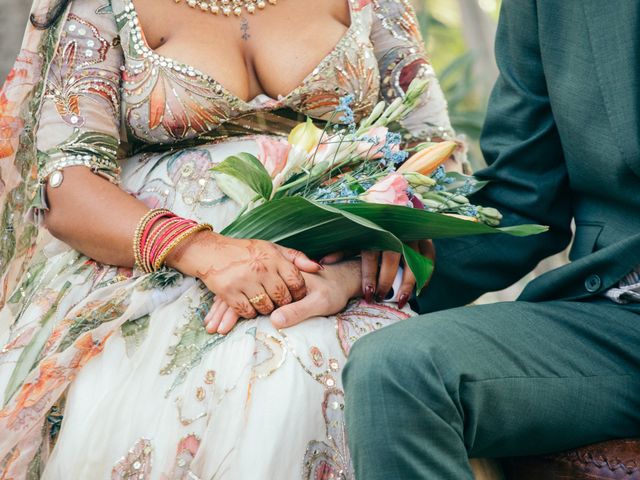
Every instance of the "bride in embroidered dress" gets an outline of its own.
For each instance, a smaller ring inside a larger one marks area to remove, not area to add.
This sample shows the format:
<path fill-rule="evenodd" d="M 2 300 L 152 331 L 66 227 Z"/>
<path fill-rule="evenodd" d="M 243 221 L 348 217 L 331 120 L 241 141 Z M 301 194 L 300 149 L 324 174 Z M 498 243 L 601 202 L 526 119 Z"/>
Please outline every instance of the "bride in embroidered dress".
<path fill-rule="evenodd" d="M 380 97 L 392 102 L 417 76 L 431 81 L 420 105 L 403 124 L 407 143 L 452 138 L 444 98 L 425 55 L 415 16 L 407 0 L 268 1 L 221 1 L 89 0 L 56 3 L 51 0 L 36 0 L 31 18 L 35 25 L 57 15 L 54 25 L 29 28 L 17 62 L 0 97 L 0 192 L 2 203 L 0 325 L 0 477 L 16 479 L 353 479 L 344 431 L 341 371 L 353 342 L 363 334 L 408 317 L 409 276 L 401 290 L 400 303 L 372 303 L 377 272 L 362 274 L 359 259 L 321 267 L 301 254 L 265 242 L 229 239 L 216 234 L 239 214 L 239 207 L 219 190 L 209 168 L 231 154 L 248 150 L 264 160 L 277 139 L 305 116 L 325 121 L 344 95 L 352 95 L 355 119 L 367 114 Z M 384 297 L 399 261 L 386 254 L 376 292 Z M 378 264 L 378 254 L 367 253 L 364 265 Z M 35 221 L 23 220 L 29 209 Z"/>

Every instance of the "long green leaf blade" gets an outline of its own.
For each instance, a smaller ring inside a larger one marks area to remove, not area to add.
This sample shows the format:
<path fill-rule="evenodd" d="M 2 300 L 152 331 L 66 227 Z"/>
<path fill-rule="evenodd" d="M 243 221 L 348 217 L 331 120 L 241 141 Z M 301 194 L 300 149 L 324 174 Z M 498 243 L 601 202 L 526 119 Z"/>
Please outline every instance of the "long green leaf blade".
<path fill-rule="evenodd" d="M 355 204 L 335 204 L 335 208 L 342 210 L 367 219 L 385 229 L 390 231 L 403 241 L 444 238 L 473 235 L 492 234 L 502 233 L 517 236 L 526 236 L 539 234 L 548 231 L 548 227 L 544 226 L 531 224 L 497 228 L 491 227 L 485 224 L 427 211 L 400 206 L 363 203 Z"/>

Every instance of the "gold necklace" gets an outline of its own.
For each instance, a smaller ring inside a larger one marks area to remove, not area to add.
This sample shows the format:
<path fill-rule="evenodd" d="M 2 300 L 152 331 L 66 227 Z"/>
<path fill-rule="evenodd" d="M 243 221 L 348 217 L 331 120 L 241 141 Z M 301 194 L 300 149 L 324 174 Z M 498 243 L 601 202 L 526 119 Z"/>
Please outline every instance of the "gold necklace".
<path fill-rule="evenodd" d="M 267 4 L 276 5 L 277 0 L 191 0 L 186 0 L 186 3 L 189 7 L 194 8 L 198 7 L 204 12 L 209 12 L 216 15 L 221 14 L 228 16 L 233 13 L 236 16 L 241 16 L 243 9 L 252 14 L 259 10 L 264 9 Z M 181 3 L 183 0 L 173 0 L 177 3 Z"/>

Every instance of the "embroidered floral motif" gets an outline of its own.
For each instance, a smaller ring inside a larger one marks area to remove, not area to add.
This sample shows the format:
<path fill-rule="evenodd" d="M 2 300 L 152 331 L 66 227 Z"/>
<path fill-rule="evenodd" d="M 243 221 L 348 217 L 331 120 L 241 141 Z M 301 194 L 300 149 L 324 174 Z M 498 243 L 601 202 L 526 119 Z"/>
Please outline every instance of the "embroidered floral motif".
<path fill-rule="evenodd" d="M 373 6 L 374 12 L 384 27 L 397 39 L 409 42 L 422 52 L 424 49 L 424 43 L 421 36 L 420 28 L 415 15 L 415 12 L 410 0 L 370 0 Z"/>
<path fill-rule="evenodd" d="M 252 379 L 257 379 L 266 378 L 280 368 L 285 361 L 287 352 L 281 340 L 271 335 L 266 334 L 261 331 L 259 331 L 254 334 L 256 340 L 253 358 Z"/>
<path fill-rule="evenodd" d="M 179 385 L 185 380 L 190 370 L 200 363 L 205 353 L 225 340 L 226 336 L 216 334 L 211 336 L 204 328 L 203 321 L 213 302 L 213 294 L 203 287 L 200 302 L 196 307 L 189 307 L 185 315 L 186 323 L 178 327 L 174 333 L 178 340 L 176 344 L 169 348 L 166 355 L 171 359 L 160 371 L 160 375 L 168 375 L 176 373 L 175 379 L 165 396 L 166 397 Z"/>
<path fill-rule="evenodd" d="M 314 346 L 310 348 L 310 355 L 313 363 L 317 368 L 322 367 L 324 363 L 324 359 L 321 351 L 318 347 Z"/>
<path fill-rule="evenodd" d="M 152 470 L 152 448 L 151 441 L 145 438 L 138 440 L 125 456 L 115 464 L 112 470 L 111 476 L 111 480 L 144 480 L 148 478 Z"/>
<path fill-rule="evenodd" d="M 190 466 L 200 446 L 201 440 L 196 434 L 189 434 L 180 440 L 177 447 L 176 458 L 173 470 L 170 475 L 163 475 L 163 480 L 187 480 L 198 479 L 190 471 Z"/>
<path fill-rule="evenodd" d="M 84 333 L 94 329 L 103 323 L 108 322 L 121 316 L 129 305 L 130 298 L 126 291 L 122 290 L 106 300 L 98 300 L 89 302 L 81 309 L 75 313 L 73 317 L 67 318 L 58 325 L 52 334 L 52 337 L 62 338 L 57 347 L 58 352 L 64 351 L 72 344 Z"/>
<path fill-rule="evenodd" d="M 150 317 L 148 314 L 143 316 L 126 322 L 121 326 L 121 333 L 125 341 L 127 356 L 131 357 L 135 351 L 144 341 L 146 337 L 148 329 Z"/>
<path fill-rule="evenodd" d="M 344 419 L 344 393 L 337 389 L 329 389 L 325 393 L 322 410 L 326 428 L 326 441 L 313 441 L 309 443 L 305 454 L 302 478 L 306 480 L 327 480 L 331 479 L 344 480 L 355 478 L 347 443 Z"/>
<path fill-rule="evenodd" d="M 52 62 L 50 76 L 44 96 L 53 100 L 60 116 L 69 126 L 80 127 L 84 124 L 85 120 L 80 108 L 80 98 L 85 97 L 90 100 L 104 103 L 116 118 L 119 114 L 119 74 L 115 71 L 103 68 L 98 65 L 105 61 L 110 44 L 100 33 L 93 24 L 71 13 L 68 17 L 57 53 L 58 61 Z"/>
<path fill-rule="evenodd" d="M 36 77 L 40 70 L 41 66 L 40 58 L 36 53 L 24 50 L 19 54 L 14 66 L 8 75 L 5 83 L 0 93 L 0 159 L 8 157 L 15 153 L 15 147 L 14 142 L 24 123 L 20 118 L 9 113 L 16 109 L 17 103 L 21 100 L 19 96 L 19 88 L 28 85 L 33 86 L 37 82 Z M 0 179 L 0 195 L 2 192 L 3 185 Z"/>
<path fill-rule="evenodd" d="M 410 315 L 393 307 L 377 304 L 369 304 L 362 300 L 358 300 L 351 303 L 344 312 L 337 315 L 337 335 L 344 354 L 348 356 L 352 345 L 360 338 L 366 334 L 370 333 L 388 325 L 392 324 L 410 317 Z"/>

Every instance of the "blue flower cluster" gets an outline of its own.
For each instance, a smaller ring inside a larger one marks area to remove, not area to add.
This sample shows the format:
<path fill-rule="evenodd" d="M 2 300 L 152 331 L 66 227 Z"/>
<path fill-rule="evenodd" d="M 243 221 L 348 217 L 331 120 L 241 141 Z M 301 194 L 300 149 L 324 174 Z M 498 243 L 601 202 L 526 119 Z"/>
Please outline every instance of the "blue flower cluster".
<path fill-rule="evenodd" d="M 387 132 L 385 141 L 385 145 L 382 150 L 383 154 L 383 161 L 385 165 L 390 164 L 396 166 L 404 162 L 409 157 L 409 153 L 405 151 L 394 149 L 393 147 L 400 145 L 402 139 L 400 133 Z"/>
<path fill-rule="evenodd" d="M 432 177 L 433 179 L 439 182 L 444 180 L 446 176 L 445 167 L 441 165 L 433 172 Z"/>
<path fill-rule="evenodd" d="M 354 113 L 351 107 L 354 99 L 352 95 L 349 94 L 340 98 L 338 107 L 334 110 L 338 113 L 342 113 L 341 120 L 350 126 L 353 125 L 355 128 L 355 120 Z"/>
<path fill-rule="evenodd" d="M 467 179 L 463 185 L 457 190 L 457 193 L 461 195 L 466 196 L 470 195 L 473 191 L 475 186 L 475 182 L 470 181 L 472 180 Z"/>
<path fill-rule="evenodd" d="M 471 205 L 464 207 L 463 214 L 472 217 L 477 217 L 479 213 L 477 206 L 472 205 Z"/>

